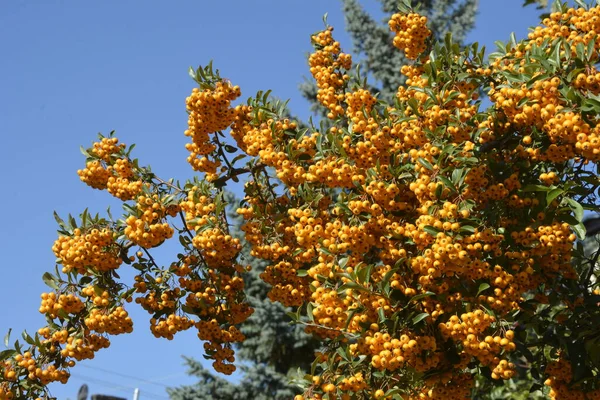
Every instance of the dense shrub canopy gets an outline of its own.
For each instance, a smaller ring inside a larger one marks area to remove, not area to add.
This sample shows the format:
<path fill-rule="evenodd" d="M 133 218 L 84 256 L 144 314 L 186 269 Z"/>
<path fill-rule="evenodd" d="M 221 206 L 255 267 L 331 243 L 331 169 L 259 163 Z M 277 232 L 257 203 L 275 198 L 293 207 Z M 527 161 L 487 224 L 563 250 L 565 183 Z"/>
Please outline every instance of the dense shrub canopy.
<path fill-rule="evenodd" d="M 63 271 L 43 276 L 53 291 L 43 294 L 40 310 L 49 324 L 0 355 L 0 399 L 44 397 L 46 383 L 68 380 L 68 368 L 110 344 L 108 336 L 133 330 L 124 304 L 133 299 L 150 313 L 153 335 L 170 339 L 179 331 L 195 328 L 215 369 L 228 375 L 235 369 L 233 344 L 245 340 L 239 326 L 253 313 L 245 294 L 245 267 L 238 258 L 242 242 L 230 232 L 224 187 L 243 177 L 246 197 L 237 211 L 251 256 L 267 263 L 261 278 L 271 286 L 267 297 L 297 311 L 290 316 L 323 343 L 297 398 L 343 398 L 469 399 L 476 384 L 499 385 L 516 376 L 531 376 L 534 391 L 545 385 L 552 399 L 600 399 L 597 375 L 600 360 L 597 280 L 594 269 L 599 253 L 587 257 L 577 240 L 585 238 L 584 210 L 596 208 L 598 185 L 600 87 L 599 56 L 600 7 L 569 8 L 560 5 L 523 41 L 512 40 L 487 57 L 477 44 L 461 49 L 450 37 L 438 44 L 432 39 L 427 19 L 405 5 L 389 20 L 394 45 L 412 61 L 400 69 L 406 80 L 391 103 L 378 99 L 352 71 L 352 57 L 342 51 L 330 27 L 311 36 L 315 49 L 308 62 L 330 123 L 306 128 L 284 115 L 286 105 L 261 92 L 243 104 L 232 105 L 242 92 L 209 65 L 190 72 L 198 84 L 187 99 L 189 163 L 201 176 L 182 185 L 162 179 L 130 157 L 130 151 L 111 134 L 84 151 L 88 164 L 78 172 L 83 182 L 123 200 L 125 213 L 118 220 L 82 213 L 80 221 L 57 219 L 61 228 L 53 250 Z M 180 255 L 167 269 L 157 265 L 149 251 L 175 235 L 181 243 Z M 121 282 L 116 270 L 125 263 L 140 271 L 131 288 Z"/>

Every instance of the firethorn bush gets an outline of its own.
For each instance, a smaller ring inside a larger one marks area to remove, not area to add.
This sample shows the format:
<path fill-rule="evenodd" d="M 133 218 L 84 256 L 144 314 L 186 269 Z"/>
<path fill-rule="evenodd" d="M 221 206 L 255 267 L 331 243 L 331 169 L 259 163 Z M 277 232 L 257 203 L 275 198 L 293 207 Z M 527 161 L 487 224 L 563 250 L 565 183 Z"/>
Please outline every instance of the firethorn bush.
<path fill-rule="evenodd" d="M 260 277 L 271 286 L 269 298 L 297 310 L 289 316 L 322 342 L 309 375 L 299 382 L 305 393 L 299 399 L 470 399 L 475 385 L 502 386 L 514 378 L 529 378 L 532 392 L 542 389 L 553 399 L 600 400 L 600 299 L 595 268 L 600 252 L 587 257 L 579 240 L 585 238 L 584 211 L 597 209 L 599 182 L 596 169 L 600 156 L 600 72 L 596 67 L 600 60 L 600 8 L 578 3 L 578 9 L 556 3 L 553 12 L 522 41 L 498 42 L 498 51 L 486 56 L 476 43 L 462 50 L 449 36 L 441 44 L 432 41 L 426 20 L 405 2 L 389 22 L 395 46 L 413 61 L 399 70 L 407 79 L 390 105 L 371 93 L 328 27 L 310 37 L 315 49 L 308 61 L 318 88 L 317 100 L 328 109 L 328 122 L 309 127 L 285 116 L 285 105 L 262 92 L 234 106 L 242 91 L 209 66 L 189 71 L 198 85 L 187 98 L 189 163 L 200 175 L 184 184 L 162 179 L 131 156 L 131 150 L 110 133 L 83 151 L 87 163 L 78 173 L 83 183 L 122 199 L 124 212 L 118 219 L 83 212 L 79 221 L 58 219 L 59 236 L 52 248 L 60 268 L 43 276 L 51 291 L 42 295 L 40 310 L 48 323 L 33 336 L 23 332 L 24 341 L 0 353 L 0 399 L 50 398 L 45 385 L 69 380 L 69 368 L 110 346 L 109 336 L 133 331 L 126 304 L 134 302 L 150 313 L 150 331 L 157 337 L 172 339 L 179 330 L 196 329 L 214 369 L 227 375 L 234 371 L 234 345 L 245 340 L 238 327 L 253 313 L 244 294 L 245 265 L 237 258 L 244 244 L 251 248 L 250 254 L 268 263 Z M 230 235 L 225 188 L 244 176 L 245 197 L 236 212 L 243 217 L 244 242 Z M 170 266 L 159 267 L 150 251 L 176 236 L 182 248 Z M 118 268 L 135 268 L 135 282 L 124 283 L 117 274 Z"/>

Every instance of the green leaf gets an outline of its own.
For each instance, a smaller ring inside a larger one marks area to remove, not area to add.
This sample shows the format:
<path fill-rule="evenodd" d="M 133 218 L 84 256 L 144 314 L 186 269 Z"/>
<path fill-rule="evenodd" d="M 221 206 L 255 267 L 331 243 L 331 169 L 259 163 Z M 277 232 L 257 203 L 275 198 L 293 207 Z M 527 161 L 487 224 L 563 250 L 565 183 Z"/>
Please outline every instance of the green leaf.
<path fill-rule="evenodd" d="M 383 308 L 378 308 L 378 321 L 379 323 L 383 323 L 388 319 L 385 316 L 385 314 Z"/>
<path fill-rule="evenodd" d="M 344 348 L 340 347 L 339 346 L 336 350 L 336 352 L 342 359 L 346 361 L 350 361 L 350 359 Z"/>
<path fill-rule="evenodd" d="M 573 212 L 575 217 L 578 222 L 580 222 L 583 220 L 584 212 L 583 207 L 578 202 L 573 199 L 569 198 L 566 198 L 565 200 Z"/>
<path fill-rule="evenodd" d="M 288 312 L 286 313 L 288 317 L 290 317 L 293 321 L 297 321 L 297 317 L 296 313 L 292 312 Z"/>
<path fill-rule="evenodd" d="M 550 205 L 552 202 L 554 200 L 564 192 L 563 190 L 559 188 L 555 188 L 548 192 L 546 196 L 546 201 L 547 205 Z"/>
<path fill-rule="evenodd" d="M 362 268 L 357 270 L 356 274 L 357 278 L 358 281 L 367 284 L 369 283 L 372 269 L 372 264 L 368 264 L 370 265 L 366 265 Z"/>
<path fill-rule="evenodd" d="M 537 192 L 541 191 L 543 192 L 547 192 L 551 190 L 551 188 L 546 186 L 540 185 L 535 185 L 532 184 L 528 185 L 523 188 L 522 189 L 523 192 Z"/>
<path fill-rule="evenodd" d="M 22 334 L 23 339 L 29 344 L 31 345 L 35 345 L 35 340 L 25 331 L 23 331 Z"/>
<path fill-rule="evenodd" d="M 307 315 L 310 321 L 314 321 L 314 315 L 313 311 L 314 307 L 312 303 L 310 302 L 308 302 L 307 305 Z"/>
<path fill-rule="evenodd" d="M 0 352 L 0 361 L 3 361 L 9 358 L 17 353 L 16 350 L 12 349 L 8 349 Z"/>
<path fill-rule="evenodd" d="M 43 274 L 42 278 L 45 284 L 51 288 L 57 290 L 59 289 L 59 287 L 56 282 L 56 278 L 51 274 L 48 272 L 47 272 Z"/>
<path fill-rule="evenodd" d="M 240 154 L 233 158 L 233 160 L 231 162 L 232 166 L 233 165 L 238 161 L 246 157 L 246 155 L 244 154 Z"/>
<path fill-rule="evenodd" d="M 562 4 L 560 0 L 554 0 L 551 6 L 551 12 L 556 13 L 558 13 L 562 11 Z"/>
<path fill-rule="evenodd" d="M 433 226 L 428 225 L 423 228 L 424 231 L 434 237 L 436 237 L 438 233 L 442 232 L 441 231 Z"/>
<path fill-rule="evenodd" d="M 444 186 L 439 184 L 436 186 L 435 195 L 438 200 L 441 199 L 444 187 Z"/>
<path fill-rule="evenodd" d="M 586 235 L 586 229 L 583 223 L 579 223 L 579 224 L 571 226 L 573 230 L 577 236 L 579 240 L 581 240 L 585 239 Z"/>
<path fill-rule="evenodd" d="M 87 151 L 87 150 L 82 147 L 84 146 L 80 146 L 80 152 L 85 156 L 87 157 L 85 158 L 91 158 L 91 156 Z"/>
<path fill-rule="evenodd" d="M 468 225 L 462 225 L 460 229 L 460 232 L 463 233 L 471 233 L 471 234 L 475 233 L 475 227 Z"/>
<path fill-rule="evenodd" d="M 443 183 L 445 187 L 449 188 L 453 193 L 457 194 L 458 192 L 457 188 L 456 187 L 447 177 L 440 175 L 439 174 L 438 179 Z"/>
<path fill-rule="evenodd" d="M 419 158 L 417 161 L 424 167 L 429 170 L 432 171 L 433 171 L 434 168 L 433 168 L 432 164 L 428 161 L 422 158 Z"/>
<path fill-rule="evenodd" d="M 195 314 L 194 309 L 191 307 L 186 305 L 182 305 L 181 308 L 182 311 L 188 314 Z"/>
<path fill-rule="evenodd" d="M 583 101 L 581 105 L 581 111 L 586 112 L 592 112 L 596 113 L 600 112 L 600 101 L 599 101 L 595 99 L 588 98 Z"/>
<path fill-rule="evenodd" d="M 345 257 L 340 259 L 339 258 L 338 264 L 340 268 L 340 269 L 344 269 L 346 266 L 349 260 L 349 257 Z"/>
<path fill-rule="evenodd" d="M 297 276 L 302 277 L 304 277 L 308 275 L 307 270 L 304 270 L 300 269 L 302 270 L 297 270 Z"/>
<path fill-rule="evenodd" d="M 67 230 L 67 227 L 65 223 L 59 216 L 55 210 L 53 214 L 56 221 L 60 227 L 66 230 Z"/>
<path fill-rule="evenodd" d="M 12 329 L 13 328 L 9 328 L 8 332 L 7 333 L 4 337 L 4 344 L 7 348 L 10 340 L 10 337 Z"/>
<path fill-rule="evenodd" d="M 596 40 L 591 40 L 588 42 L 586 56 L 586 60 L 589 61 L 591 60 L 595 49 L 595 46 Z"/>
<path fill-rule="evenodd" d="M 426 291 L 428 292 L 421 293 L 412 297 L 409 302 L 417 301 L 423 298 L 435 295 L 435 293 L 434 292 Z"/>
<path fill-rule="evenodd" d="M 430 316 L 429 313 L 423 312 L 425 313 L 421 313 L 414 317 L 412 320 L 413 325 L 415 325 L 426 318 Z"/>
<path fill-rule="evenodd" d="M 560 221 L 565 222 L 572 226 L 577 225 L 579 224 L 579 220 L 578 222 L 572 215 L 566 214 L 559 214 L 558 217 Z"/>
<path fill-rule="evenodd" d="M 370 292 L 367 288 L 354 282 L 346 282 L 338 288 L 338 292 L 340 292 L 344 290 L 349 289 L 367 292 Z"/>
<path fill-rule="evenodd" d="M 576 46 L 576 55 L 579 60 L 584 61 L 585 59 L 585 53 L 584 55 L 585 48 L 583 44 L 584 43 L 579 42 Z"/>
<path fill-rule="evenodd" d="M 417 99 L 413 97 L 414 98 L 409 99 L 407 103 L 415 115 L 420 116 Z"/>
<path fill-rule="evenodd" d="M 484 291 L 491 287 L 488 283 L 484 283 L 480 284 L 478 289 L 477 296 L 478 296 Z"/>

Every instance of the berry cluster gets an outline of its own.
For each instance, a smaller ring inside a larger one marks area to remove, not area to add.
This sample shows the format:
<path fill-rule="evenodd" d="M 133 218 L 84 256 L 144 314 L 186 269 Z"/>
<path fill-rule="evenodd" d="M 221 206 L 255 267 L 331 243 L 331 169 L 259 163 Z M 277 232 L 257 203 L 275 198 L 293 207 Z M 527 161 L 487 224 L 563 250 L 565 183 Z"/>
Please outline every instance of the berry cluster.
<path fill-rule="evenodd" d="M 389 22 L 389 27 L 396 35 L 393 41 L 394 46 L 403 51 L 409 59 L 416 59 L 426 48 L 426 39 L 431 35 L 431 31 L 427 27 L 427 17 L 414 13 L 407 14 L 393 14 Z"/>
<path fill-rule="evenodd" d="M 73 270 L 81 274 L 89 274 L 88 270 L 100 272 L 104 272 L 116 269 L 121 265 L 120 250 L 114 239 L 116 233 L 107 228 L 92 228 L 80 229 L 78 228 L 73 230 L 72 234 L 68 236 L 60 236 L 53 245 L 52 250 L 63 266 L 63 272 L 67 273 Z"/>
<path fill-rule="evenodd" d="M 126 220 L 127 225 L 124 231 L 125 235 L 134 243 L 144 248 L 150 248 L 158 246 L 167 239 L 171 238 L 174 232 L 173 228 L 165 220 L 166 216 L 173 212 L 162 202 L 158 195 L 146 196 L 142 195 L 137 198 L 137 215 L 130 215 Z"/>
<path fill-rule="evenodd" d="M 122 143 L 117 145 L 118 139 L 114 137 L 101 137 L 100 142 L 95 142 L 92 147 L 86 150 L 89 157 L 85 168 L 77 171 L 81 180 L 93 188 L 102 190 L 107 189 L 110 194 L 124 201 L 133 199 L 142 189 L 142 181 L 138 178 L 131 161 L 127 157 L 124 150 L 126 146 Z"/>
<path fill-rule="evenodd" d="M 234 109 L 230 107 L 230 102 L 242 95 L 239 86 L 232 86 L 229 82 L 222 81 L 215 83 L 214 88 L 199 89 L 194 87 L 190 96 L 186 98 L 186 106 L 188 113 L 188 128 L 184 135 L 191 137 L 192 142 L 187 144 L 186 148 L 190 153 L 188 160 L 194 170 L 207 173 L 211 176 L 215 175 L 220 164 L 219 160 L 210 160 L 207 156 L 216 150 L 216 145 L 210 142 L 209 134 L 224 130 L 234 122 L 235 114 Z"/>

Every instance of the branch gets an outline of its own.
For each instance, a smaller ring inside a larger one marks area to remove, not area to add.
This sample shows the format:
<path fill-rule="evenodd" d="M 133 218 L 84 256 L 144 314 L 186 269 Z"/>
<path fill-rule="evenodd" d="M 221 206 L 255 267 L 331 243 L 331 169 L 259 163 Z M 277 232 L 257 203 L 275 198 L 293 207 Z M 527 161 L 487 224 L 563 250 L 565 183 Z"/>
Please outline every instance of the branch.
<path fill-rule="evenodd" d="M 219 139 L 219 134 L 223 134 L 220 131 L 215 133 L 215 140 L 218 146 L 218 153 L 223 160 L 224 160 L 227 165 L 229 170 L 233 169 L 233 167 L 230 163 L 223 150 L 222 146 L 223 146 Z"/>
<path fill-rule="evenodd" d="M 164 180 L 153 174 L 152 175 L 152 179 L 155 179 L 159 181 L 161 185 L 162 184 L 168 186 L 178 192 L 182 193 L 183 191 L 183 190 L 169 182 Z"/>
<path fill-rule="evenodd" d="M 229 169 L 227 174 L 217 179 L 212 182 L 214 186 L 219 187 L 223 187 L 228 180 L 235 178 L 239 175 L 252 172 L 252 170 L 247 168 L 232 168 L 234 169 Z"/>
<path fill-rule="evenodd" d="M 160 269 L 160 268 L 149 251 L 147 251 L 149 250 L 140 246 L 144 252 L 148 257 L 152 263 L 156 268 Z"/>

